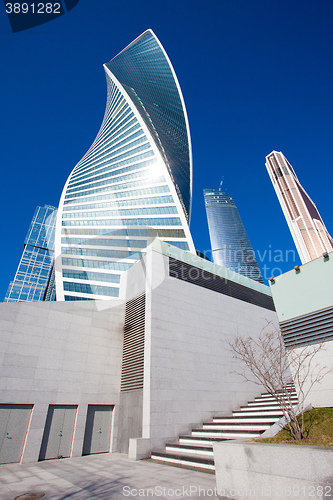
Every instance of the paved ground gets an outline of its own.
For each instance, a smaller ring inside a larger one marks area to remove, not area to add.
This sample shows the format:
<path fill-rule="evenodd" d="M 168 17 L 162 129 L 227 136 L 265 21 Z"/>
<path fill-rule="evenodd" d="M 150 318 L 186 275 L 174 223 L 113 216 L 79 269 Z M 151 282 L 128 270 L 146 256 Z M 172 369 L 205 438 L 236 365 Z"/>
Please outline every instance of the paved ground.
<path fill-rule="evenodd" d="M 0 465 L 0 500 L 14 500 L 17 496 L 29 493 L 45 493 L 44 500 L 88 500 L 93 499 L 110 500 L 144 498 L 151 500 L 186 498 L 196 499 L 217 498 L 216 489 L 215 475 L 154 463 L 150 461 L 142 461 L 134 462 L 129 460 L 126 455 L 115 453 L 111 454 L 102 454 L 68 459 L 52 460 L 29 464 L 20 464 Z"/>

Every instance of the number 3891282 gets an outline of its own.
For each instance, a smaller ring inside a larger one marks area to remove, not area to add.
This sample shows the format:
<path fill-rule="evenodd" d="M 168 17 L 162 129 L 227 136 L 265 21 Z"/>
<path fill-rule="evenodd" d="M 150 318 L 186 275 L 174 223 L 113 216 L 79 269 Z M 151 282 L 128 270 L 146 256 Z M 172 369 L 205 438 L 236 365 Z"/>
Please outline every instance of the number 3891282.
<path fill-rule="evenodd" d="M 60 3 L 34 3 L 30 4 L 26 3 L 6 3 L 6 10 L 7 14 L 13 14 L 11 13 L 17 14 L 21 13 L 26 14 L 26 13 L 39 14 L 61 14 L 60 7 L 61 7 Z"/>

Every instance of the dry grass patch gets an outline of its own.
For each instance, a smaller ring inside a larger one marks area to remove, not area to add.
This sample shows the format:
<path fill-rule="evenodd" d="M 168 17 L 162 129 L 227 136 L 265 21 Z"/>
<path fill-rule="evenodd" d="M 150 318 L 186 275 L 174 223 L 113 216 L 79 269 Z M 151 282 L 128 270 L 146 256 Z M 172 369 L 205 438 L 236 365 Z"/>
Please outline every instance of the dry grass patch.
<path fill-rule="evenodd" d="M 301 440 L 293 440 L 290 431 L 286 425 L 275 437 L 258 439 L 252 441 L 267 443 L 292 444 L 322 446 L 333 446 L 333 408 L 315 408 L 304 413 L 304 419 L 305 427 L 304 438 Z M 299 415 L 298 419 L 300 423 L 301 418 Z"/>

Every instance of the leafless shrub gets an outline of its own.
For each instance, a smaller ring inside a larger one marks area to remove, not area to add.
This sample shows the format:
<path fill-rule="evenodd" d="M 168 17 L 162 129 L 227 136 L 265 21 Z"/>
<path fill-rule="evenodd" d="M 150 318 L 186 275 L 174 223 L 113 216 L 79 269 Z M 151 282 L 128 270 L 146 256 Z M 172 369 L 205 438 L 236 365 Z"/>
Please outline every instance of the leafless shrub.
<path fill-rule="evenodd" d="M 257 338 L 250 337 L 244 337 L 239 334 L 232 338 L 227 339 L 235 361 L 240 361 L 239 369 L 235 371 L 245 380 L 254 382 L 264 387 L 267 392 L 276 400 L 288 424 L 293 439 L 298 440 L 302 439 L 304 434 L 304 418 L 303 413 L 305 400 L 314 384 L 318 383 L 329 373 L 333 371 L 332 367 L 323 366 L 316 361 L 316 354 L 324 349 L 324 345 L 319 343 L 301 347 L 293 346 L 286 349 L 281 332 L 268 323 Z M 292 393 L 296 387 L 299 401 L 295 404 L 292 400 Z M 297 417 L 301 413 L 301 423 L 299 423 Z M 254 380 L 250 375 L 254 375 Z"/>

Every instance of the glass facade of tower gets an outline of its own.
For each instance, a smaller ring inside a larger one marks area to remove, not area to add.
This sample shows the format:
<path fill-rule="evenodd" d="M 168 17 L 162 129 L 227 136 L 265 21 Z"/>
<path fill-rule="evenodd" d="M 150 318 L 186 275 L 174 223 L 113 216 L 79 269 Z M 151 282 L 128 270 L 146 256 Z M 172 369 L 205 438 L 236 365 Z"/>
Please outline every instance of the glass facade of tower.
<path fill-rule="evenodd" d="M 73 300 L 118 297 L 121 273 L 131 267 L 141 256 L 148 244 L 156 237 L 185 250 L 195 251 L 188 225 L 191 204 L 192 166 L 190 140 L 186 113 L 179 85 L 168 57 L 155 35 L 149 30 L 139 37 L 105 66 L 108 91 L 106 109 L 102 125 L 92 146 L 73 170 L 65 186 L 60 203 L 56 242 L 56 266 L 57 300 Z"/>
<path fill-rule="evenodd" d="M 217 190 L 204 189 L 204 197 L 209 229 L 213 259 L 214 263 L 222 266 L 230 270 L 255 280 L 263 284 L 261 272 L 257 263 L 253 249 L 233 198 L 227 194 Z"/>
<path fill-rule="evenodd" d="M 186 116 L 179 86 L 172 67 L 167 57 L 152 32 L 148 31 L 141 37 L 118 55 L 106 65 L 115 76 L 131 98 L 155 141 L 172 177 L 176 185 L 178 194 L 182 201 L 188 218 L 191 210 L 191 164 L 190 159 L 191 151 Z"/>
<path fill-rule="evenodd" d="M 24 241 L 24 250 L 14 279 L 9 285 L 4 301 L 9 302 L 52 300 L 55 299 L 53 272 L 55 230 L 57 211 L 55 207 L 46 205 L 43 207 L 37 207 L 32 220 L 26 237 Z"/>

